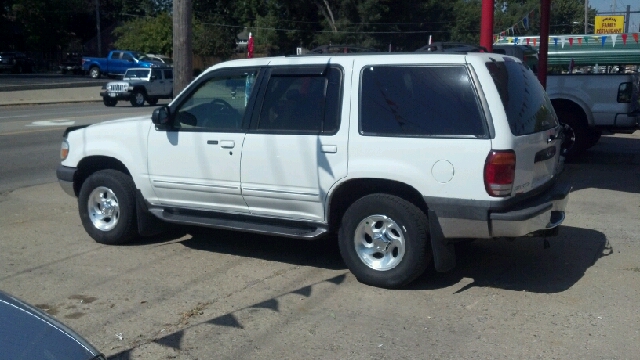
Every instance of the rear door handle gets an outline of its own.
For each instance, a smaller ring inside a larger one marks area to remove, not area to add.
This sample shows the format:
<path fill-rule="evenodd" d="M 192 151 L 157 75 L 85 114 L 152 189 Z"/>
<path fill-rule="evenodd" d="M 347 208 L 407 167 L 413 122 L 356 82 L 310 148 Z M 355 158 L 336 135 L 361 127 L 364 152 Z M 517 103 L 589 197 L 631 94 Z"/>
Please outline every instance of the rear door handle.
<path fill-rule="evenodd" d="M 221 140 L 220 142 L 220 146 L 221 148 L 230 149 L 235 147 L 235 142 L 232 140 Z"/>

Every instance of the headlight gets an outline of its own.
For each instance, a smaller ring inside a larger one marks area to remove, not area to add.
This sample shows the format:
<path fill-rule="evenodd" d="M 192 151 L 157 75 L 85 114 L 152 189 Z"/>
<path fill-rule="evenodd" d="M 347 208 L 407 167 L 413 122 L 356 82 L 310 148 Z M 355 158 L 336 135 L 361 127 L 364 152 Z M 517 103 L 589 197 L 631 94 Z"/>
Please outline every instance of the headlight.
<path fill-rule="evenodd" d="M 69 152 L 69 145 L 67 141 L 65 140 L 63 140 L 61 144 L 60 153 L 60 157 L 62 161 L 66 160 L 67 157 Z"/>

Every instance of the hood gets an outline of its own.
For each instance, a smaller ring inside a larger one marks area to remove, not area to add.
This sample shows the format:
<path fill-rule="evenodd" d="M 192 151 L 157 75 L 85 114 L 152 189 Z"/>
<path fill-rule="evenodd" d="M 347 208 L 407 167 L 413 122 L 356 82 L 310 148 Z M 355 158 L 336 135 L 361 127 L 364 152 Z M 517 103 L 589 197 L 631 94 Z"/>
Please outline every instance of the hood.
<path fill-rule="evenodd" d="M 17 360 L 43 359 L 62 360 L 76 360 L 105 359 L 95 348 L 79 335 L 41 310 L 35 308 L 20 300 L 0 290 L 0 344 L 2 344 L 2 358 Z"/>

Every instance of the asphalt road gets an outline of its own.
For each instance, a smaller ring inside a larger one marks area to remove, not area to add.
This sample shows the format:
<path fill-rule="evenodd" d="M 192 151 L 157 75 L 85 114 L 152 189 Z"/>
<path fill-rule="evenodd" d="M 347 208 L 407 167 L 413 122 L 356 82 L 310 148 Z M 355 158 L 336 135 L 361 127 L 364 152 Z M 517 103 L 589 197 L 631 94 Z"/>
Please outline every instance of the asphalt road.
<path fill-rule="evenodd" d="M 108 108 L 100 103 L 41 105 L 33 106 L 12 106 L 2 107 L 0 114 L 0 193 L 23 187 L 56 181 L 55 170 L 60 161 L 59 156 L 60 145 L 64 129 L 69 126 L 88 124 L 125 117 L 145 115 L 150 115 L 157 106 L 146 106 L 139 108 L 132 107 L 127 103 L 123 102 L 116 107 Z"/>

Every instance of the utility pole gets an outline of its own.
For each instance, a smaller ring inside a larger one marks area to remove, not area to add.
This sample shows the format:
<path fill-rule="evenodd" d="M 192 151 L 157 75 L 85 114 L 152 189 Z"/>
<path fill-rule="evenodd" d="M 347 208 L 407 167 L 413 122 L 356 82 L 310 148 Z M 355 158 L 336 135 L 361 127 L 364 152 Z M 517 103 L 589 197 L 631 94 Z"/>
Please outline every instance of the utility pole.
<path fill-rule="evenodd" d="M 178 95 L 192 80 L 193 76 L 192 49 L 192 30 L 191 26 L 192 8 L 192 4 L 191 0 L 173 0 L 173 49 L 174 71 L 174 97 Z"/>
<path fill-rule="evenodd" d="M 101 40 L 101 36 L 100 15 L 100 0 L 95 0 L 96 14 L 96 21 L 97 37 L 98 57 L 102 57 Z"/>
<path fill-rule="evenodd" d="M 585 0 L 584 9 L 584 34 L 587 34 L 588 32 L 588 0 Z"/>
<path fill-rule="evenodd" d="M 625 28 L 624 32 L 627 33 L 629 32 L 630 17 L 631 13 L 630 7 L 632 6 L 628 5 L 627 4 L 626 11 L 625 24 Z"/>

